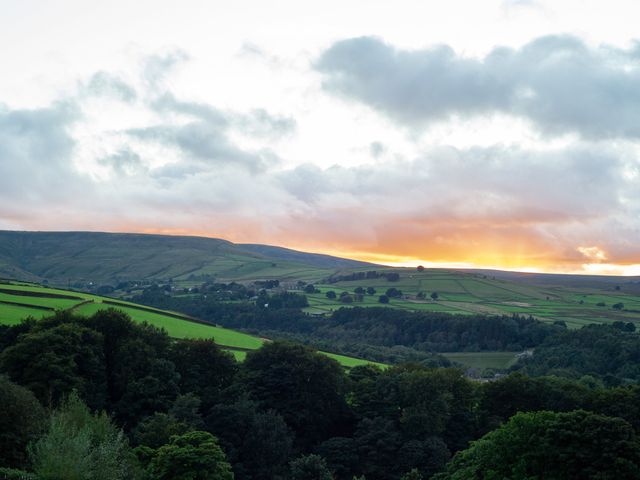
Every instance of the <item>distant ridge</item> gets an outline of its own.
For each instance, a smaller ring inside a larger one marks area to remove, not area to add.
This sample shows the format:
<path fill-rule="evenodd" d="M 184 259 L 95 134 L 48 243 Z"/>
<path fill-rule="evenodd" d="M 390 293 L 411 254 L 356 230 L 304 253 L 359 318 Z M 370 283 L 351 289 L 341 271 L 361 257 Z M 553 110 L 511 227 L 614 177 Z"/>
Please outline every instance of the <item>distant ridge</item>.
<path fill-rule="evenodd" d="M 72 281 L 112 283 L 119 280 L 214 278 L 221 280 L 265 279 L 274 278 L 319 278 L 337 269 L 374 266 L 368 263 L 326 255 L 302 252 L 275 246 L 248 244 L 235 244 L 226 240 L 206 237 L 161 235 L 129 233 L 0 231 L 0 277 L 34 281 L 49 281 L 60 284 Z"/>

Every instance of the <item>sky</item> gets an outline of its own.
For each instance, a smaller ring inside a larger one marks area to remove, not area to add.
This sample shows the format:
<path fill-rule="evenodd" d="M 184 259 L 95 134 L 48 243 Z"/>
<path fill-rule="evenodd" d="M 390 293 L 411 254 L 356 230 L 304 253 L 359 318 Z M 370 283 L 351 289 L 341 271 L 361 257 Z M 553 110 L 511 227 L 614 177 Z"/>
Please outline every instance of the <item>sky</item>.
<path fill-rule="evenodd" d="M 178 1 L 0 0 L 0 230 L 79 230 L 199 235 L 247 243 L 263 243 L 390 264 L 487 268 L 565 273 L 640 275 L 640 43 L 638 2 L 577 0 L 389 1 Z"/>

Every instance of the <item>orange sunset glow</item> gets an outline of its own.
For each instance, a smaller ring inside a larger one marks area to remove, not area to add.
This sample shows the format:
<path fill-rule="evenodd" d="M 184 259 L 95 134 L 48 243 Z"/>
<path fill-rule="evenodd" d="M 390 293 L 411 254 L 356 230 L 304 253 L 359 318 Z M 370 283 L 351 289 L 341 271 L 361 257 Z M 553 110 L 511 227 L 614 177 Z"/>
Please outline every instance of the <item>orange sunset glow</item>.
<path fill-rule="evenodd" d="M 214 237 L 242 243 L 264 243 L 388 264 L 635 276 L 640 269 L 640 95 L 635 94 L 640 83 L 635 22 L 631 18 L 608 30 L 597 20 L 607 13 L 577 18 L 570 6 L 537 7 L 538 2 L 491 2 L 461 18 L 458 7 L 418 5 L 410 0 L 406 9 L 385 5 L 363 17 L 331 1 L 326 11 L 353 21 L 316 23 L 294 1 L 283 4 L 285 18 L 278 9 L 263 11 L 259 20 L 244 14 L 253 8 L 202 6 L 202 15 L 192 16 L 176 4 L 157 11 L 157 28 L 142 27 L 130 17 L 113 17 L 117 9 L 101 8 L 98 16 L 67 16 L 54 9 L 46 14 L 66 28 L 45 37 L 41 28 L 26 32 L 33 41 L 6 52 L 5 70 L 14 73 L 0 77 L 0 230 L 143 232 Z M 26 34 L 9 20 L 3 32 L 11 39 Z M 418 9 L 429 25 L 405 17 L 402 12 Z M 28 18 L 17 5 L 6 17 Z M 138 16 L 147 18 L 142 4 L 135 6 Z M 117 36 L 109 29 L 114 23 L 122 26 Z"/>

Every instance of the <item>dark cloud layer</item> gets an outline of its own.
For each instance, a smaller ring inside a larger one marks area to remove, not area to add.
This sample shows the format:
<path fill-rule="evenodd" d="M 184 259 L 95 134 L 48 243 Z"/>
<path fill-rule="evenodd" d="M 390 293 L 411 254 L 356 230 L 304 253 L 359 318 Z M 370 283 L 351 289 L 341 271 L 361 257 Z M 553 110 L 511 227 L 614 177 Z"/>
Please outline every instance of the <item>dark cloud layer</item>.
<path fill-rule="evenodd" d="M 518 49 L 496 48 L 482 59 L 469 58 L 456 53 L 450 46 L 441 45 L 421 50 L 401 50 L 373 37 L 363 37 L 339 41 L 323 53 L 315 67 L 325 75 L 324 85 L 327 90 L 362 102 L 407 125 L 417 127 L 458 116 L 473 116 L 499 112 L 529 119 L 543 134 L 552 135 L 576 132 L 587 138 L 640 137 L 640 58 L 637 48 L 627 50 L 605 46 L 593 48 L 573 36 L 549 36 L 539 38 Z"/>

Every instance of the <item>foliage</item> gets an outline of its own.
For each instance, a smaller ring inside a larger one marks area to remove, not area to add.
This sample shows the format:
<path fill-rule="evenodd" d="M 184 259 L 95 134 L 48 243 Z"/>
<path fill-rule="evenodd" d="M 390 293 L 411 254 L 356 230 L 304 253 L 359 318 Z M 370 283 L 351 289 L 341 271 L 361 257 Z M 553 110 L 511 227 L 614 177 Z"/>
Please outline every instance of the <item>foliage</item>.
<path fill-rule="evenodd" d="M 533 376 L 552 374 L 577 379 L 584 375 L 590 375 L 602 379 L 609 385 L 640 381 L 640 337 L 622 325 L 594 325 L 586 326 L 578 330 L 567 330 L 546 338 L 536 349 L 534 355 L 520 360 L 516 367 Z"/>
<path fill-rule="evenodd" d="M 45 413 L 42 407 L 31 391 L 8 380 L 6 376 L 0 375 L 0 465 L 14 467 L 21 467 L 26 465 L 26 448 L 29 443 L 37 438 L 43 431 L 45 418 Z"/>
<path fill-rule="evenodd" d="M 291 462 L 290 467 L 290 480 L 333 480 L 331 473 L 327 467 L 326 463 L 322 457 L 314 454 L 303 456 Z"/>
<path fill-rule="evenodd" d="M 115 427 L 106 413 L 92 415 L 89 410 L 76 394 L 71 394 L 52 415 L 47 432 L 30 448 L 30 455 L 35 473 L 43 480 L 73 480 L 77 479 L 104 480 L 130 479 L 136 476 L 135 464 L 127 440 L 122 431 Z"/>
<path fill-rule="evenodd" d="M 499 479 L 504 478 L 539 480 L 552 478 L 558 480 L 579 478 L 584 479 L 640 479 L 640 442 L 629 424 L 622 420 L 580 410 L 567 413 L 556 413 L 547 411 L 517 414 L 505 424 L 476 442 L 468 449 L 458 453 L 448 467 L 447 472 L 436 476 L 438 480 Z"/>
<path fill-rule="evenodd" d="M 189 425 L 176 419 L 174 416 L 164 413 L 156 412 L 156 413 L 142 420 L 135 428 L 132 433 L 133 438 L 136 445 L 143 445 L 155 449 L 169 442 L 172 436 L 183 434 L 190 430 Z"/>
<path fill-rule="evenodd" d="M 149 466 L 150 473 L 155 480 L 233 480 L 234 476 L 223 452 L 214 436 L 207 432 L 199 431 L 194 431 L 173 437 L 170 444 L 164 445 L 156 451 Z"/>
<path fill-rule="evenodd" d="M 339 364 L 335 361 L 317 353 L 307 347 L 281 342 L 274 342 L 265 345 L 262 349 L 249 353 L 242 367 L 243 383 L 252 398 L 256 400 L 262 408 L 274 410 L 280 414 L 297 435 L 298 441 L 306 445 L 313 444 L 323 440 L 343 421 L 347 411 L 347 407 L 343 395 L 343 373 Z"/>
<path fill-rule="evenodd" d="M 34 474 L 22 470 L 0 467 L 0 480 L 38 480 L 38 477 Z"/>
<path fill-rule="evenodd" d="M 206 429 L 218 437 L 221 445 L 226 453 L 235 473 L 236 479 L 241 480 L 245 479 L 266 480 L 276 478 L 284 472 L 292 449 L 293 437 L 292 433 L 282 417 L 274 411 L 261 412 L 256 403 L 243 396 L 235 402 L 230 404 L 221 404 L 212 408 L 205 419 Z"/>

